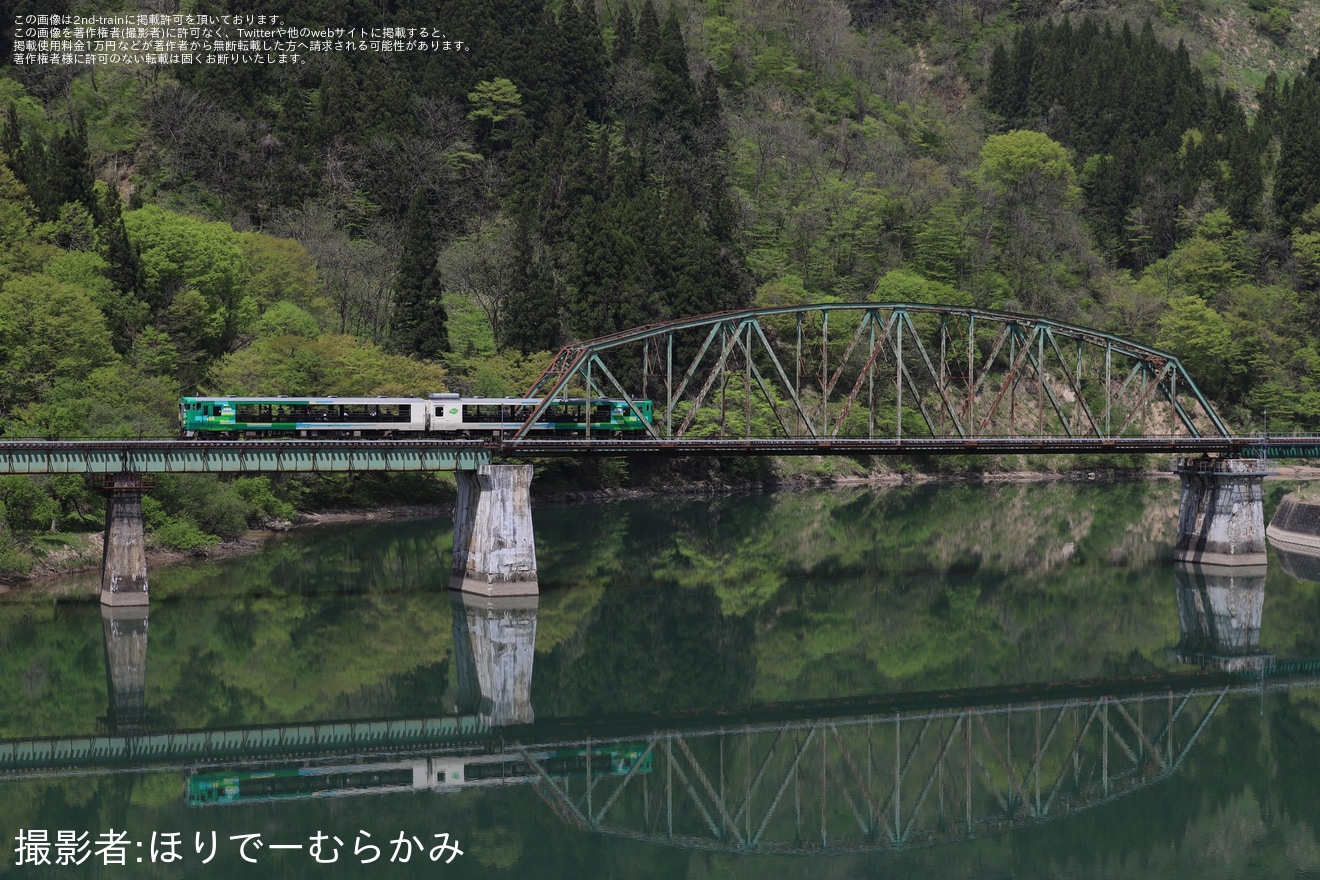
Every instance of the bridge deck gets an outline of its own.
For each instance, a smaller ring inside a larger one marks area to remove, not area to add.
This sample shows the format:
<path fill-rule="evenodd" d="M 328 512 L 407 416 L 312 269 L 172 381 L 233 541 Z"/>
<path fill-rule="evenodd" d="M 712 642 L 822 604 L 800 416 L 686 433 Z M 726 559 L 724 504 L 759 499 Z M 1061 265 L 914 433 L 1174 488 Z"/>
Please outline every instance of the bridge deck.
<path fill-rule="evenodd" d="M 589 455 L 716 455 L 771 456 L 812 455 L 1209 454 L 1275 458 L 1320 458 L 1320 437 L 1215 437 L 1155 436 L 1096 438 L 986 436 L 973 439 L 915 437 L 893 438 L 781 438 L 649 439 L 573 438 L 426 440 L 246 440 L 242 441 L 154 440 L 126 441 L 0 441 L 0 474 L 229 473 L 443 471 L 473 470 L 497 457 L 531 457 Z"/>
<path fill-rule="evenodd" d="M 25 441 L 0 443 L 0 474 L 82 474 L 207 472 L 212 473 L 417 471 L 473 470 L 489 461 L 489 451 L 480 442 L 412 440 L 408 441 L 205 441 L 147 440 L 139 441 Z"/>

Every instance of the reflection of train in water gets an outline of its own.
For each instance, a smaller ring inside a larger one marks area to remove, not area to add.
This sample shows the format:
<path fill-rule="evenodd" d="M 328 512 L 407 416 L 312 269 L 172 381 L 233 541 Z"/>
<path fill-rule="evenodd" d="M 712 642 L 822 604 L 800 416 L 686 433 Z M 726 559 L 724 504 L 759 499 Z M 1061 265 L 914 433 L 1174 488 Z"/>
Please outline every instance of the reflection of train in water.
<path fill-rule="evenodd" d="M 330 766 L 304 766 L 194 774 L 188 778 L 185 790 L 186 804 L 194 806 L 425 790 L 448 792 L 468 787 L 524 783 L 545 775 L 554 778 L 586 776 L 589 766 L 592 777 L 652 772 L 652 759 L 641 745 L 615 745 L 596 748 L 566 748 L 523 755 L 510 753 L 467 757 L 435 757 Z"/>
<path fill-rule="evenodd" d="M 539 398 L 465 398 L 455 394 L 434 394 L 426 398 L 380 397 L 184 397 L 179 400 L 180 431 L 183 438 L 239 439 L 243 437 L 402 438 L 495 436 L 515 432 L 543 400 Z M 603 398 L 566 398 L 554 400 L 531 429 L 534 436 L 558 435 L 579 436 L 589 431 L 602 437 L 627 435 L 645 431 L 652 418 L 652 404 L 650 400 L 632 401 Z"/>

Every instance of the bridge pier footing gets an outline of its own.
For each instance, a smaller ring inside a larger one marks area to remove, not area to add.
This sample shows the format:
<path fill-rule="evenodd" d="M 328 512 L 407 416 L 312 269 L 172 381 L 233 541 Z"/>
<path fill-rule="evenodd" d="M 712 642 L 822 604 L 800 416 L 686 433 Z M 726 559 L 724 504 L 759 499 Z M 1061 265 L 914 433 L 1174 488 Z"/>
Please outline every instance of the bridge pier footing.
<path fill-rule="evenodd" d="M 122 473 L 107 477 L 103 487 L 107 494 L 102 573 L 102 584 L 100 594 L 102 604 L 113 606 L 147 605 L 149 601 L 142 505 L 143 479 L 139 473 Z"/>
<path fill-rule="evenodd" d="M 1180 459 L 1175 470 L 1181 478 L 1181 498 L 1175 552 L 1176 561 L 1218 565 L 1264 565 L 1266 561 L 1265 527 L 1263 513 L 1262 483 L 1266 473 L 1265 461 L 1257 459 L 1233 458 Z"/>
<path fill-rule="evenodd" d="M 539 595 L 539 591 L 530 500 L 530 487 L 533 471 L 532 465 L 481 465 L 476 471 L 457 471 L 458 495 L 455 513 L 454 538 L 450 588 L 487 597 Z"/>

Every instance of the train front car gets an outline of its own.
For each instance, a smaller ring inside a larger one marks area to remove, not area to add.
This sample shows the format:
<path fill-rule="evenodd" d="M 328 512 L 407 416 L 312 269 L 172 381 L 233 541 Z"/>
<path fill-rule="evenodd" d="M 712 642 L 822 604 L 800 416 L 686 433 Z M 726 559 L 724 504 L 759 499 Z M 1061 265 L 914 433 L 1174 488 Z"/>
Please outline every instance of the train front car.
<path fill-rule="evenodd" d="M 181 433 L 184 438 L 230 439 L 271 437 L 330 438 L 385 438 L 423 435 L 426 430 L 426 402 L 416 398 L 367 398 L 333 397 L 316 398 L 231 396 L 227 397 L 186 397 L 180 399 Z"/>

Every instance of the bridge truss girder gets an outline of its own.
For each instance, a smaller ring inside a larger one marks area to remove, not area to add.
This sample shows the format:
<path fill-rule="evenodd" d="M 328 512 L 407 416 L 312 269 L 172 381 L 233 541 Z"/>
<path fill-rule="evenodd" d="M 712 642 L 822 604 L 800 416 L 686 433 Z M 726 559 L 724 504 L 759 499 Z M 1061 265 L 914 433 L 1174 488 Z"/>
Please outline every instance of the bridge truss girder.
<path fill-rule="evenodd" d="M 905 303 L 858 303 L 799 306 L 724 313 L 645 327 L 562 348 L 527 395 L 543 399 L 512 439 L 524 439 L 556 398 L 597 397 L 625 400 L 634 415 L 641 416 L 637 401 L 653 400 L 655 417 L 647 432 L 653 441 L 695 438 L 802 439 L 930 437 L 960 440 L 1021 436 L 1103 440 L 1135 436 L 1230 437 L 1228 430 L 1174 355 L 1110 334 L 1042 318 L 971 308 Z"/>
<path fill-rule="evenodd" d="M 588 831 L 714 851 L 811 854 L 892 850 L 954 841 L 1058 819 L 1160 782 L 1176 772 L 1230 689 L 1226 688 L 1148 695 L 1062 700 L 1014 706 L 953 709 L 857 718 L 763 724 L 701 732 L 656 733 L 644 740 L 645 752 L 624 774 L 609 766 L 589 768 L 585 777 L 553 776 L 526 750 L 521 756 L 534 770 L 537 795 L 567 824 Z M 637 740 L 590 740 L 587 753 L 618 743 L 639 747 Z"/>

